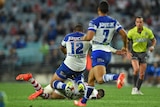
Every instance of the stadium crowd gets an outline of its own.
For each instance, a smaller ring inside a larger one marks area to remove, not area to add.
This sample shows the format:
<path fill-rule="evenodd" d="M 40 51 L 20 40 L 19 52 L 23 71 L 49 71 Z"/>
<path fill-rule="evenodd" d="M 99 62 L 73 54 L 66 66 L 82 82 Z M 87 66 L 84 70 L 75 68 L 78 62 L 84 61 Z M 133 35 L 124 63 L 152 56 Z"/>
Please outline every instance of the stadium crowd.
<path fill-rule="evenodd" d="M 73 31 L 73 25 L 77 23 L 82 23 L 87 31 L 88 21 L 96 16 L 96 7 L 99 0 L 6 0 L 4 8 L 0 10 L 0 65 L 2 70 L 2 65 L 10 65 L 12 64 L 17 67 L 21 66 L 25 64 L 36 63 L 40 63 L 43 65 L 52 65 L 54 70 L 60 64 L 64 57 L 59 51 L 58 48 L 63 37 L 66 34 Z M 160 48 L 160 28 L 159 30 L 160 24 L 160 0 L 108 0 L 110 7 L 110 16 L 116 17 L 123 26 L 127 30 L 134 26 L 134 20 L 135 16 L 139 15 L 143 17 L 146 25 L 152 29 L 157 40 L 157 45 L 156 45 L 154 53 L 149 55 L 149 59 L 148 61 L 150 64 L 154 62 L 160 62 L 160 51 L 158 51 Z M 121 39 L 119 39 L 120 36 L 115 35 L 112 44 L 112 46 L 118 49 L 123 45 L 122 41 L 114 42 Z M 118 62 L 129 63 L 125 58 L 118 57 L 114 54 L 111 63 L 120 63 Z"/>

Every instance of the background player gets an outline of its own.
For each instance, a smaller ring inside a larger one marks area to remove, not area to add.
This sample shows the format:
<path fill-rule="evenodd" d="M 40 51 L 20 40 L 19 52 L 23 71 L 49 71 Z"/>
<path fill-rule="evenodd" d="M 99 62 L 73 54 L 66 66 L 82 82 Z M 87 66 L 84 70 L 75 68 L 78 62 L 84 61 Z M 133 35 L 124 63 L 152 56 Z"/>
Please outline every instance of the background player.
<path fill-rule="evenodd" d="M 143 94 L 140 90 L 142 83 L 144 79 L 146 69 L 147 65 L 147 54 L 148 48 L 147 50 L 149 39 L 151 42 L 151 46 L 149 47 L 149 51 L 151 52 L 153 51 L 156 44 L 156 40 L 153 33 L 152 34 L 152 30 L 144 26 L 143 27 L 144 22 L 142 17 L 138 16 L 137 18 L 136 16 L 135 24 L 136 26 L 129 30 L 128 33 L 128 38 L 132 46 L 132 50 L 131 51 L 132 55 L 132 59 L 131 61 L 133 69 L 133 86 L 131 94 L 134 95 L 136 94 L 143 95 Z"/>

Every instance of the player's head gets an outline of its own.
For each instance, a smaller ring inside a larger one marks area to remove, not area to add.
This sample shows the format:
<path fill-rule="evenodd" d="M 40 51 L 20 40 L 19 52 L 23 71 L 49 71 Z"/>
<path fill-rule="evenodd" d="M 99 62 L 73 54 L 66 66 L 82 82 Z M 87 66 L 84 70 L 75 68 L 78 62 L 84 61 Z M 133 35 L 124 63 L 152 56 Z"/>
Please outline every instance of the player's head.
<path fill-rule="evenodd" d="M 75 33 L 76 31 L 81 32 L 83 32 L 83 26 L 81 24 L 77 24 L 74 28 Z"/>
<path fill-rule="evenodd" d="M 101 1 L 98 7 L 98 13 L 99 11 L 104 14 L 108 13 L 109 9 L 109 5 L 108 2 L 103 0 L 104 1 Z"/>
<path fill-rule="evenodd" d="M 97 99 L 100 99 L 104 97 L 105 93 L 106 92 L 102 89 L 98 89 L 97 92 L 98 90 Z"/>
<path fill-rule="evenodd" d="M 143 26 L 143 22 L 144 24 L 143 19 L 143 17 L 139 16 L 137 16 L 135 20 L 135 24 L 138 28 L 142 28 Z"/>

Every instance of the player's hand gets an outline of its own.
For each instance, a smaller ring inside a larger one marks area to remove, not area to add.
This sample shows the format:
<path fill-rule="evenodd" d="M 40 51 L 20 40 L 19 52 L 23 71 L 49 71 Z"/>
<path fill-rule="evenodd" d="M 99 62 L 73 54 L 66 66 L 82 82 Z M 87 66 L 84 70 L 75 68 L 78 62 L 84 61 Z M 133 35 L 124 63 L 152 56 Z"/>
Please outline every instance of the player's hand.
<path fill-rule="evenodd" d="M 127 49 L 123 47 L 121 50 L 117 50 L 116 53 L 118 55 L 125 55 L 125 57 L 127 53 Z"/>
<path fill-rule="evenodd" d="M 149 47 L 149 51 L 152 52 L 153 52 L 154 48 L 154 46 L 150 46 L 152 47 Z"/>
<path fill-rule="evenodd" d="M 132 56 L 132 53 L 128 51 L 126 54 L 127 59 L 131 60 Z"/>
<path fill-rule="evenodd" d="M 124 50 L 117 50 L 116 53 L 118 55 L 126 55 L 127 52 Z"/>
<path fill-rule="evenodd" d="M 128 49 L 123 47 L 122 50 L 127 52 L 126 53 L 124 56 L 125 57 L 130 60 L 131 60 L 132 56 L 132 55 L 131 51 L 130 53 Z"/>

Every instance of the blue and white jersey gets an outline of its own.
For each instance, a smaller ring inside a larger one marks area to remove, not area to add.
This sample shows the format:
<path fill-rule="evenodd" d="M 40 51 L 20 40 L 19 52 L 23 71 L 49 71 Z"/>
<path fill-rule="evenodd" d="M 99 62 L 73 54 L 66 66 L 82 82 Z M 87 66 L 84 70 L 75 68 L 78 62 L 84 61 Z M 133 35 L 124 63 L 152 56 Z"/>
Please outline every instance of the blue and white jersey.
<path fill-rule="evenodd" d="M 122 27 L 118 21 L 108 16 L 100 16 L 90 21 L 89 25 L 88 30 L 91 30 L 95 32 L 95 34 L 92 40 L 92 48 L 93 52 L 95 50 L 102 50 L 107 52 L 111 52 L 110 45 L 109 45 L 113 37 L 114 33 L 120 31 L 118 30 L 122 29 Z"/>
<path fill-rule="evenodd" d="M 61 43 L 62 46 L 66 47 L 67 51 L 67 53 L 66 57 L 64 61 L 64 64 L 72 70 L 76 72 L 80 72 L 84 70 L 85 70 L 86 66 L 86 57 L 90 46 L 90 42 L 86 41 L 81 41 L 81 40 L 84 35 L 84 33 L 76 32 L 72 33 L 71 33 L 65 36 L 65 37 Z"/>

